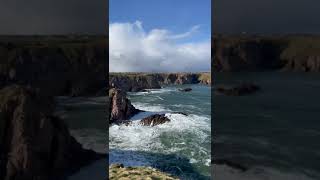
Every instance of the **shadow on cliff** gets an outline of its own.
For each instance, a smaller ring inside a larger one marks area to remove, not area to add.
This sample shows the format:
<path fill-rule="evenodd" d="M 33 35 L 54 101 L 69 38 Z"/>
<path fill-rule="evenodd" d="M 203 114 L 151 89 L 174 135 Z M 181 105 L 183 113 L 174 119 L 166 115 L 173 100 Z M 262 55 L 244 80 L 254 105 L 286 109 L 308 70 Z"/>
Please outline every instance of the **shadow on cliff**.
<path fill-rule="evenodd" d="M 124 166 L 149 166 L 178 177 L 184 179 L 190 179 L 209 180 L 211 176 L 206 176 L 199 173 L 196 167 L 190 163 L 190 159 L 186 157 L 175 154 L 170 154 L 156 153 L 141 151 L 116 150 L 109 150 L 109 165 L 116 163 L 124 164 Z"/>

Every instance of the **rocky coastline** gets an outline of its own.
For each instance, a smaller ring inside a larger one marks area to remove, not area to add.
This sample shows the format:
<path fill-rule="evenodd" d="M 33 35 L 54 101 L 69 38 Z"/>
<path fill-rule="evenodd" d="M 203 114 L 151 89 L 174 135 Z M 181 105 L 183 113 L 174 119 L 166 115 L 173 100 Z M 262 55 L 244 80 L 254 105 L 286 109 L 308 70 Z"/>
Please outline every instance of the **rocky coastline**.
<path fill-rule="evenodd" d="M 107 157 L 105 154 L 99 154 L 91 150 L 84 149 L 81 144 L 77 142 L 75 138 L 71 136 L 68 128 L 63 120 L 54 115 L 55 104 L 53 96 L 95 96 L 102 92 L 105 88 L 106 61 L 107 53 L 106 37 L 102 36 L 0 36 L 0 179 L 11 180 L 16 180 L 20 179 L 29 180 L 39 179 L 44 180 L 55 180 L 64 179 L 96 160 Z"/>
<path fill-rule="evenodd" d="M 194 84 L 198 84 L 211 85 L 211 74 L 208 72 L 204 73 L 109 73 L 109 87 L 114 88 L 118 88 L 124 91 L 129 92 L 137 92 L 142 91 L 146 89 L 159 89 L 163 86 L 168 85 L 173 85 Z"/>
<path fill-rule="evenodd" d="M 263 35 L 231 35 L 215 34 L 212 39 L 212 50 L 213 54 L 212 56 L 213 72 L 227 72 L 250 71 L 273 71 L 316 72 L 320 72 L 320 36 L 314 35 L 269 35 L 271 36 Z"/>

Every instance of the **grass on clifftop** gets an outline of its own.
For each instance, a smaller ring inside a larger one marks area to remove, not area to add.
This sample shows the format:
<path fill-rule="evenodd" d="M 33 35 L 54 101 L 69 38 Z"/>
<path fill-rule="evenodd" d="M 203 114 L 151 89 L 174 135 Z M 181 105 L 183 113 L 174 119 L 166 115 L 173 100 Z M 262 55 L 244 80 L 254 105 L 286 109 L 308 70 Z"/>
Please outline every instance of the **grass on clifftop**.
<path fill-rule="evenodd" d="M 116 165 L 118 164 L 109 166 L 109 179 L 112 180 L 143 180 L 141 179 L 148 180 L 178 180 L 178 178 L 173 177 L 166 173 L 161 172 L 155 169 L 148 167 L 124 167 L 121 165 Z"/>

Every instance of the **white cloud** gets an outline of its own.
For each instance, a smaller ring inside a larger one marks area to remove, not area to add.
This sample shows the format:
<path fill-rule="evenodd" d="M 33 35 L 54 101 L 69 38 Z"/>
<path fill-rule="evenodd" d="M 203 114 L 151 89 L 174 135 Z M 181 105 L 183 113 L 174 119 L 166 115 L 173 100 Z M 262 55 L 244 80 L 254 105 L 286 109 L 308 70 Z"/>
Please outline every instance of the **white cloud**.
<path fill-rule="evenodd" d="M 177 39 L 181 40 L 190 37 L 199 30 L 199 26 L 194 26 L 187 32 L 180 34 L 174 34 L 165 29 L 154 29 L 147 33 L 143 28 L 142 22 L 138 21 L 132 23 L 111 23 L 109 26 L 109 68 L 110 72 L 179 72 L 202 71 L 210 71 L 211 47 L 211 43 L 209 38 L 207 41 L 194 43 L 193 42 L 187 43 L 178 43 Z"/>

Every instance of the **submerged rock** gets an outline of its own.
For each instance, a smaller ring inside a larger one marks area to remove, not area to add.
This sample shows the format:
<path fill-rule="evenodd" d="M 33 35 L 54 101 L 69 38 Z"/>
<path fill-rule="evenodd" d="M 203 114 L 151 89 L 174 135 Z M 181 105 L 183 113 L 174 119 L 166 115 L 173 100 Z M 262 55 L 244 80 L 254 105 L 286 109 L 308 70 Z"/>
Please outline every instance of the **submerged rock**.
<path fill-rule="evenodd" d="M 242 83 L 242 84 L 232 87 L 222 86 L 218 86 L 216 89 L 217 92 L 225 95 L 232 96 L 239 96 L 252 94 L 260 90 L 260 88 L 259 86 L 252 83 Z"/>
<path fill-rule="evenodd" d="M 157 179 L 174 180 L 178 180 L 178 178 L 176 178 L 168 174 L 155 169 L 150 167 L 125 167 L 121 164 L 117 164 L 109 166 L 109 179 L 112 180 L 119 180 L 124 179 L 122 180 L 131 179 Z"/>
<path fill-rule="evenodd" d="M 13 180 L 23 179 L 27 180 L 42 179 L 40 180 L 59 179 L 71 174 L 93 161 L 103 157 L 90 150 L 85 150 L 70 134 L 66 125 L 59 118 L 52 115 L 54 108 L 52 97 L 43 95 L 38 91 L 32 89 L 14 85 L 0 90 L 0 179 Z"/>
<path fill-rule="evenodd" d="M 131 118 L 134 115 L 140 112 L 142 112 L 141 111 L 137 109 L 132 105 L 130 101 L 126 96 L 126 92 L 116 88 L 113 88 L 109 90 L 109 109 L 110 113 L 109 116 L 110 121 L 109 124 L 113 123 L 117 123 L 118 121 L 127 120 Z"/>
<path fill-rule="evenodd" d="M 154 114 L 156 115 L 152 115 L 142 119 L 139 123 L 145 126 L 154 126 L 166 123 L 166 122 L 170 122 L 170 119 L 166 117 L 165 118 L 165 114 Z"/>
<path fill-rule="evenodd" d="M 188 114 L 183 112 L 171 112 L 171 114 L 180 114 L 186 116 L 188 116 Z"/>
<path fill-rule="evenodd" d="M 177 90 L 184 92 L 188 92 L 192 91 L 192 88 L 185 88 L 181 89 L 181 88 Z"/>
<path fill-rule="evenodd" d="M 225 165 L 230 167 L 236 169 L 243 171 L 243 172 L 248 170 L 248 167 L 245 166 L 235 162 L 225 159 L 214 159 L 213 164 L 220 165 Z"/>

